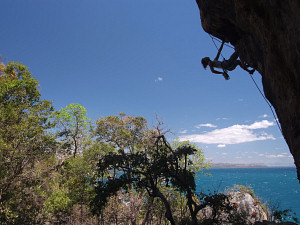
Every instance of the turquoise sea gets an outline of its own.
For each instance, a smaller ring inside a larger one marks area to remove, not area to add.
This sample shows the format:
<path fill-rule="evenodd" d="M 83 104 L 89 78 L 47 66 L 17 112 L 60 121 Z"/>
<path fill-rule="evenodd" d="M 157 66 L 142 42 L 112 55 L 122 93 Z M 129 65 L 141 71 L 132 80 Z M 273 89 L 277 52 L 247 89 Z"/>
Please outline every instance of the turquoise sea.
<path fill-rule="evenodd" d="M 207 170 L 212 176 L 199 175 L 197 179 L 197 191 L 201 191 L 205 192 L 218 190 L 223 191 L 228 187 L 233 187 L 234 184 L 249 186 L 250 184 L 254 191 L 254 192 L 262 202 L 268 202 L 275 203 L 279 202 L 280 209 L 292 209 L 300 220 L 300 185 L 298 179 L 297 181 L 296 169 L 291 167 L 267 167 L 263 168 L 214 168 Z"/>

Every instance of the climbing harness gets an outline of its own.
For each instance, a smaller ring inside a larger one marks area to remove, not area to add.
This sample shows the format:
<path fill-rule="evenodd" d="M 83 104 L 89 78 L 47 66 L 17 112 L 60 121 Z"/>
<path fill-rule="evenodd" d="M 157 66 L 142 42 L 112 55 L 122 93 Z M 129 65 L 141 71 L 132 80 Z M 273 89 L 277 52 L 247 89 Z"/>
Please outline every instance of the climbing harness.
<path fill-rule="evenodd" d="M 275 114 L 275 113 L 271 104 L 265 96 L 261 90 L 251 74 L 249 72 L 249 75 L 259 92 L 269 107 L 276 122 L 278 128 L 283 137 L 284 137 L 282 129 L 278 121 L 278 119 Z M 219 49 L 214 40 L 218 40 L 216 41 L 221 42 L 220 40 L 216 38 L 209 34 L 209 35 L 211 38 L 214 45 L 219 52 Z M 229 77 L 226 70 L 222 68 L 224 73 Z M 233 49 L 235 49 L 232 46 L 225 44 L 227 46 Z M 224 57 L 221 52 L 221 55 L 225 61 L 225 57 Z M 224 74 L 223 76 L 225 77 Z"/>

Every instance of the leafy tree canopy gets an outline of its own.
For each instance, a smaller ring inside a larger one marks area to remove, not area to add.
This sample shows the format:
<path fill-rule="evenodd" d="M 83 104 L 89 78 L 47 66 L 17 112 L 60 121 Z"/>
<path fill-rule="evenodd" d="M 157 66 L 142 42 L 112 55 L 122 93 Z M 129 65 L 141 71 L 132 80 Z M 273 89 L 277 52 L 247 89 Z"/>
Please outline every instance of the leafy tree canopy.
<path fill-rule="evenodd" d="M 142 117 L 137 117 L 127 116 L 123 113 L 120 113 L 119 116 L 110 116 L 102 118 L 97 121 L 96 135 L 99 141 L 105 142 L 110 144 L 116 148 L 121 151 L 125 151 L 125 150 L 129 151 L 133 153 L 136 149 L 144 149 L 151 145 L 151 138 L 155 133 L 155 131 L 148 129 L 147 124 L 147 120 Z"/>
<path fill-rule="evenodd" d="M 87 142 L 88 130 L 90 127 L 90 119 L 86 115 L 86 109 L 79 104 L 72 103 L 74 104 L 70 104 L 56 112 L 52 114 L 53 121 L 58 129 L 57 136 L 63 144 L 62 143 L 62 147 L 68 154 L 73 153 L 74 158 L 77 153 L 82 153 L 84 147 Z"/>
<path fill-rule="evenodd" d="M 110 117 L 104 118 L 98 121 L 97 133 L 99 136 L 99 140 L 105 141 L 119 148 L 119 152 L 108 152 L 108 154 L 101 156 L 98 165 L 98 176 L 96 179 L 96 196 L 93 202 L 95 213 L 101 213 L 107 203 L 109 198 L 114 195 L 120 190 L 127 191 L 132 187 L 138 192 L 142 192 L 146 190 L 150 197 L 159 198 L 164 204 L 166 211 L 166 216 L 171 224 L 175 224 L 169 203 L 165 195 L 161 190 L 162 185 L 166 187 L 171 186 L 173 189 L 190 196 L 189 200 L 191 205 L 196 203 L 193 199 L 194 192 L 196 187 L 194 178 L 195 172 L 200 170 L 200 167 L 207 166 L 204 162 L 204 156 L 200 157 L 196 165 L 192 156 L 199 152 L 199 157 L 203 152 L 194 146 L 188 143 L 181 144 L 177 142 L 173 144 L 176 148 L 172 148 L 161 133 L 160 129 L 156 130 L 148 130 L 146 120 L 138 117 L 139 126 L 135 126 L 136 119 L 132 117 L 123 118 L 124 115 L 120 117 Z M 135 142 L 127 142 L 127 140 L 138 140 Z M 124 149 L 129 149 L 129 151 L 124 151 Z M 140 137 L 136 139 L 135 135 Z"/>
<path fill-rule="evenodd" d="M 48 117 L 53 110 L 51 102 L 41 100 L 37 80 L 31 77 L 31 74 L 24 65 L 12 62 L 7 65 L 1 64 L 0 69 L 0 164 L 0 212 L 5 212 L 0 214 L 1 220 L 21 218 L 21 216 L 26 214 L 25 218 L 30 218 L 34 220 L 35 215 L 39 209 L 38 206 L 38 201 L 32 201 L 30 196 L 35 193 L 31 190 L 33 185 L 38 183 L 36 179 L 37 174 L 32 171 L 38 163 L 52 154 L 52 150 L 54 145 L 54 141 L 51 135 L 47 133 L 47 129 L 51 127 L 47 121 Z"/>

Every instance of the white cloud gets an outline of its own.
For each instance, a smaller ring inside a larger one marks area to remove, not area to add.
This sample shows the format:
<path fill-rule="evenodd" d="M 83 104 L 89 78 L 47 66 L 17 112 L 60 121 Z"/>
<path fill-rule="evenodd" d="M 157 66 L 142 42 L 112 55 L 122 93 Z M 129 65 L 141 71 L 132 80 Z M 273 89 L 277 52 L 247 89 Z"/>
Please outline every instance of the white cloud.
<path fill-rule="evenodd" d="M 195 126 L 195 128 L 200 129 L 202 127 L 216 128 L 218 126 L 208 123 L 204 124 L 200 124 Z"/>
<path fill-rule="evenodd" d="M 178 133 L 185 134 L 189 131 L 187 130 L 183 130 Z"/>
<path fill-rule="evenodd" d="M 224 144 L 220 144 L 216 146 L 219 148 L 223 148 L 227 146 Z"/>
<path fill-rule="evenodd" d="M 280 154 L 276 155 L 266 155 L 267 158 L 282 158 L 287 157 L 287 156 Z"/>
<path fill-rule="evenodd" d="M 267 118 L 269 116 L 266 114 L 259 116 L 259 118 Z"/>
<path fill-rule="evenodd" d="M 225 118 L 219 118 L 215 119 L 218 121 L 219 120 L 229 120 L 231 118 L 227 118 L 223 117 Z"/>
<path fill-rule="evenodd" d="M 163 80 L 163 78 L 161 77 L 157 77 L 159 78 L 155 79 L 155 82 L 162 82 Z"/>
<path fill-rule="evenodd" d="M 258 122 L 248 125 L 241 125 L 237 124 L 229 127 L 220 129 L 216 129 L 210 132 L 203 134 L 198 134 L 181 136 L 178 138 L 182 141 L 190 140 L 189 141 L 197 143 L 212 144 L 216 144 L 220 147 L 229 144 L 237 144 L 262 140 L 269 140 L 267 139 L 276 140 L 273 136 L 264 132 L 260 133 L 255 133 L 255 130 L 260 129 L 265 129 L 271 126 L 275 126 L 273 122 L 265 120 L 261 120 L 263 121 Z"/>
<path fill-rule="evenodd" d="M 243 126 L 248 129 L 260 129 L 267 128 L 271 126 L 274 126 L 275 125 L 274 122 L 273 122 L 266 120 L 261 120 L 263 121 L 252 123 L 254 124 L 248 125 L 240 125 Z"/>

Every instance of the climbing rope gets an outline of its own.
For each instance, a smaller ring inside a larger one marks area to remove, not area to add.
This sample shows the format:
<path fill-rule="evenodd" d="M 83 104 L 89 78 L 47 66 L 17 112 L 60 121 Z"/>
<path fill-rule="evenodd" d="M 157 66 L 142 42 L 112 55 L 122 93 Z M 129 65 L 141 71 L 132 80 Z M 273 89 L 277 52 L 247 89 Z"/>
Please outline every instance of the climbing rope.
<path fill-rule="evenodd" d="M 213 43 L 217 50 L 218 52 L 219 50 L 219 49 L 214 40 L 214 37 L 213 36 L 209 34 L 209 35 L 211 38 Z M 222 54 L 221 52 L 221 56 L 223 57 L 224 60 L 225 58 Z M 216 38 L 216 40 L 217 40 L 217 39 Z"/>
<path fill-rule="evenodd" d="M 223 75 L 226 80 L 230 79 L 229 74 L 228 76 L 228 71 L 223 68 L 222 67 L 223 71 Z M 213 36 L 209 34 L 211 38 L 213 43 L 219 53 L 219 49 L 214 40 L 214 37 Z M 220 53 L 223 58 L 224 61 L 225 59 L 225 57 L 221 54 L 223 53 Z M 225 77 L 226 76 L 228 77 Z"/>
<path fill-rule="evenodd" d="M 216 48 L 218 49 L 218 48 L 215 43 L 214 40 L 218 41 L 218 42 L 222 43 L 222 41 L 216 38 L 209 34 L 209 35 L 211 38 Z M 224 45 L 230 48 L 235 49 L 235 48 L 230 45 L 229 45 L 225 43 Z"/>
<path fill-rule="evenodd" d="M 274 119 L 275 120 L 278 127 L 283 137 L 284 137 L 282 129 L 279 123 L 277 118 L 276 117 L 275 113 L 271 104 L 265 96 L 259 87 L 251 74 L 249 74 L 253 82 L 261 95 L 269 107 L 273 115 Z"/>
<path fill-rule="evenodd" d="M 251 74 L 249 73 L 250 76 L 253 82 L 261 95 L 269 107 L 273 115 L 274 119 L 276 122 L 277 126 L 279 129 L 279 130 L 283 136 L 284 137 L 282 129 L 278 121 L 278 119 L 275 114 L 275 113 L 271 104 L 265 96 L 259 87 Z M 209 34 L 209 35 L 211 38 L 213 43 L 217 50 L 218 52 L 219 50 L 219 49 L 214 40 L 216 40 L 221 43 L 221 42 L 223 42 L 218 39 Z M 226 46 L 231 48 L 233 49 L 235 48 L 229 45 L 225 44 Z M 225 57 L 222 54 L 221 52 L 221 55 L 225 61 Z M 224 73 L 228 74 L 227 73 L 227 71 L 223 69 Z"/>

